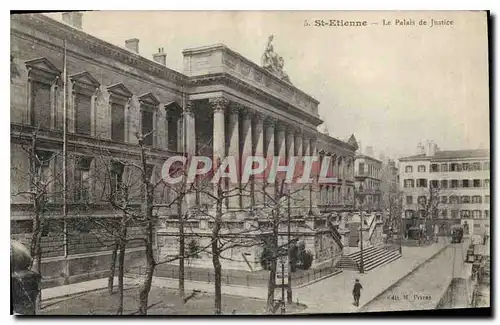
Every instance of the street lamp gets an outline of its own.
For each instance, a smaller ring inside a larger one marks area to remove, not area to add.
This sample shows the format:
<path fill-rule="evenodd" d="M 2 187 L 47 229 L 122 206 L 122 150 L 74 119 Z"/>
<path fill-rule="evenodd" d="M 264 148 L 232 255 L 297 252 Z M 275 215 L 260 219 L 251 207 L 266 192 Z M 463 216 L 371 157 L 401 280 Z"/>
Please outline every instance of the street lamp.
<path fill-rule="evenodd" d="M 281 304 L 281 314 L 285 314 L 286 313 L 285 296 L 285 285 L 284 281 L 285 273 L 285 262 L 286 264 L 285 257 L 283 256 L 280 257 L 281 267 L 281 287 L 282 291 Z"/>
<path fill-rule="evenodd" d="M 364 198 L 364 194 L 362 194 L 358 197 L 360 197 L 360 264 L 359 271 L 360 273 L 364 273 L 364 269 L 363 250 L 363 229 L 364 221 L 363 214 Z"/>

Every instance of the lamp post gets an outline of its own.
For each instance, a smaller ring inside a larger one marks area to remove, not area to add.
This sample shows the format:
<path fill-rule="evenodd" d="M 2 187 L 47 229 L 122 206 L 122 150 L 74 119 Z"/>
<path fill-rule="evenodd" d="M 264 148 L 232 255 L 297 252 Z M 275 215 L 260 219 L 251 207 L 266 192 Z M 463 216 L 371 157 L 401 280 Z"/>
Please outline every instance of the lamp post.
<path fill-rule="evenodd" d="M 364 273 L 364 269 L 363 250 L 363 230 L 364 220 L 363 216 L 364 196 L 362 193 L 360 196 L 360 244 L 360 264 L 359 271 L 360 273 Z"/>
<path fill-rule="evenodd" d="M 292 269 L 291 264 L 291 217 L 290 196 L 290 188 L 288 185 L 288 193 L 287 208 L 288 212 L 287 233 L 287 237 L 288 259 L 288 274 L 287 295 L 287 303 L 290 304 L 292 303 L 292 296 L 291 277 L 291 273 Z"/>
<path fill-rule="evenodd" d="M 285 285 L 284 281 L 285 273 L 285 258 L 283 257 L 281 257 L 281 287 L 282 291 L 281 304 L 281 314 L 285 314 L 286 313 L 285 296 Z"/>

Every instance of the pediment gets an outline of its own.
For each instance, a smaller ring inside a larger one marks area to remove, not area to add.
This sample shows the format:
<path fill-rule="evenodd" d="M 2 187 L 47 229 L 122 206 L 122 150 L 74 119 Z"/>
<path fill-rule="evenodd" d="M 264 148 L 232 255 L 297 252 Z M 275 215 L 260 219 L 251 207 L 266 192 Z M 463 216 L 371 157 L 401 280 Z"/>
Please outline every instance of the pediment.
<path fill-rule="evenodd" d="M 121 96 L 119 97 L 129 98 L 133 96 L 132 92 L 122 83 L 118 83 L 107 88 L 108 92 L 114 95 Z"/>
<path fill-rule="evenodd" d="M 138 98 L 140 102 L 148 105 L 155 106 L 155 107 L 159 105 L 159 100 L 150 92 L 149 92 L 138 97 Z"/>
<path fill-rule="evenodd" d="M 33 60 L 29 60 L 25 62 L 26 67 L 32 70 L 36 71 L 40 71 L 51 75 L 58 76 L 61 74 L 61 70 L 60 70 L 53 64 L 47 59 L 44 57 L 40 58 L 34 59 Z"/>
<path fill-rule="evenodd" d="M 182 111 L 182 108 L 180 104 L 175 101 L 173 101 L 164 105 L 164 107 L 167 112 L 170 111 Z"/>
<path fill-rule="evenodd" d="M 95 88 L 99 88 L 100 84 L 89 72 L 85 71 L 69 76 L 70 80 L 74 83 Z"/>

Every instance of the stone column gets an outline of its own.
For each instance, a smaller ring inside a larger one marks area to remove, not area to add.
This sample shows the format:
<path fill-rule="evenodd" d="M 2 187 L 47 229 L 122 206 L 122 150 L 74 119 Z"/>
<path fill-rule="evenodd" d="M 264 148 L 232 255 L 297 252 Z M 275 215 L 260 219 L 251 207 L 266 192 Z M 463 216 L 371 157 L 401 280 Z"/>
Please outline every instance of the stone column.
<path fill-rule="evenodd" d="M 212 160 L 213 164 L 213 170 L 217 171 L 219 166 L 226 156 L 226 148 L 225 143 L 226 139 L 225 134 L 225 111 L 229 105 L 229 101 L 223 97 L 216 98 L 210 99 L 210 104 L 213 109 L 213 156 Z M 226 179 L 221 179 L 221 183 L 220 185 L 222 189 L 226 189 L 225 185 Z M 218 187 L 215 183 L 214 186 L 214 194 L 217 195 Z M 227 205 L 227 201 L 223 203 L 224 209 Z"/>
<path fill-rule="evenodd" d="M 252 156 L 252 132 L 253 134 L 252 128 L 253 112 L 247 109 L 242 111 L 242 142 L 243 146 L 242 150 L 240 168 L 242 176 L 246 162 L 246 159 Z M 242 207 L 243 209 L 250 210 L 253 204 L 253 177 L 251 177 L 246 185 L 241 182 Z"/>
<path fill-rule="evenodd" d="M 307 214 L 309 211 L 311 202 L 310 197 L 311 196 L 312 184 L 310 183 L 308 184 L 303 184 L 302 186 L 304 187 L 303 196 L 304 201 L 303 205 L 304 209 L 304 213 Z M 304 156 L 310 156 L 311 154 L 311 144 L 309 139 L 307 136 L 303 135 L 302 142 L 304 150 Z M 313 165 L 318 163 L 316 161 Z M 312 175 L 312 170 L 311 173 Z"/>
<path fill-rule="evenodd" d="M 266 145 L 265 156 L 267 163 L 267 167 L 265 171 L 265 177 L 264 181 L 265 191 L 265 196 L 264 201 L 267 206 L 273 206 L 273 200 L 269 199 L 275 197 L 275 182 L 268 182 L 268 177 L 271 170 L 271 165 L 273 161 L 273 157 L 276 155 L 275 140 L 275 132 L 276 120 L 268 117 L 264 120 L 265 130 L 265 141 Z"/>
<path fill-rule="evenodd" d="M 318 204 L 318 195 L 319 189 L 318 182 L 319 172 L 320 168 L 318 168 L 318 173 L 317 178 L 316 176 L 312 185 L 311 197 L 312 213 L 315 215 L 319 215 Z M 314 156 L 318 156 L 318 150 L 316 144 L 316 139 L 312 138 L 310 140 L 310 145 L 311 155 Z M 319 157 L 317 159 L 319 162 Z"/>
<path fill-rule="evenodd" d="M 240 105 L 235 104 L 230 106 L 228 129 L 229 142 L 229 146 L 227 154 L 229 157 L 233 157 L 237 170 L 236 175 L 240 176 L 240 150 L 239 127 L 239 121 Z M 230 183 L 227 194 L 230 196 L 228 202 L 229 208 L 234 209 L 240 209 L 240 196 L 239 183 L 238 181 L 235 183 Z"/>
<path fill-rule="evenodd" d="M 256 114 L 254 117 L 255 122 L 253 130 L 254 132 L 254 137 L 253 141 L 255 149 L 254 155 L 258 157 L 265 157 L 264 152 L 264 131 L 263 127 L 264 121 L 262 116 Z M 253 190 L 254 200 L 254 205 L 259 206 L 263 205 L 264 201 L 263 185 L 265 180 L 264 177 L 265 173 L 262 173 L 254 178 L 254 186 Z"/>
<path fill-rule="evenodd" d="M 195 117 L 193 111 L 194 103 L 191 101 L 187 101 L 185 109 L 183 113 L 183 119 L 185 119 L 184 125 L 186 129 L 186 142 L 185 147 L 188 158 L 189 159 L 196 154 L 196 144 L 195 121 Z M 193 191 L 187 193 L 186 198 L 187 207 L 188 209 L 192 207 L 196 204 L 197 193 Z"/>
<path fill-rule="evenodd" d="M 295 174 L 296 175 L 294 183 L 294 187 L 297 192 L 296 194 L 297 200 L 295 205 L 296 209 L 296 214 L 302 216 L 308 211 L 304 209 L 305 197 L 308 196 L 307 190 L 308 188 L 307 184 L 297 184 L 297 179 L 302 175 L 303 171 L 303 160 L 302 162 L 303 154 L 303 148 L 302 135 L 299 131 L 295 135 L 294 141 L 296 161 Z"/>
<path fill-rule="evenodd" d="M 282 165 L 286 164 L 287 159 L 286 132 L 286 125 L 279 121 L 276 125 L 276 148 L 277 156 L 279 156 L 279 164 Z M 282 179 L 284 178 L 284 173 L 280 173 L 276 178 L 277 183 L 276 186 L 276 192 L 278 195 L 281 188 Z M 287 190 L 284 184 L 283 191 Z"/>

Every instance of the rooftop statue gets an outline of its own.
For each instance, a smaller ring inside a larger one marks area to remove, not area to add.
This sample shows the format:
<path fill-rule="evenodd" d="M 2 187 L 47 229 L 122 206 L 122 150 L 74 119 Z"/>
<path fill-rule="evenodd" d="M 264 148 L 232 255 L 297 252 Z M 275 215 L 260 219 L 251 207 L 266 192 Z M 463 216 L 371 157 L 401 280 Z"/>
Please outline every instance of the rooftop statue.
<path fill-rule="evenodd" d="M 262 67 L 269 71 L 283 80 L 287 82 L 291 83 L 290 79 L 286 72 L 283 70 L 284 66 L 284 59 L 275 52 L 274 53 L 274 48 L 272 42 L 275 37 L 271 34 L 268 39 L 267 45 L 265 51 L 262 56 L 261 61 Z"/>

